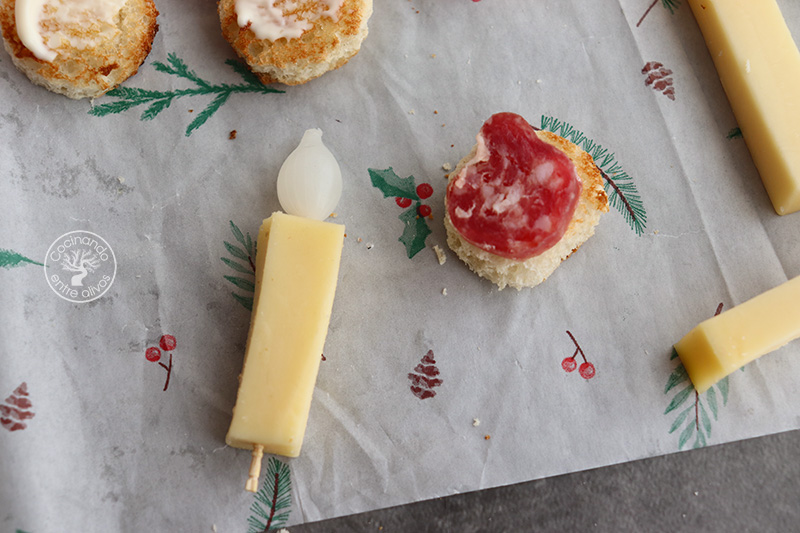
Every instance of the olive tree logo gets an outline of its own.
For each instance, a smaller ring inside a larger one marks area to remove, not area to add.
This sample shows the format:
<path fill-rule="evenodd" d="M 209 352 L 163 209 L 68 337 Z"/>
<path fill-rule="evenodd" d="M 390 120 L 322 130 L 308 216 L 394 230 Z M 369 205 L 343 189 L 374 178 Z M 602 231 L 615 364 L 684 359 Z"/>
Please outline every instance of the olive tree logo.
<path fill-rule="evenodd" d="M 113 251 L 106 241 L 98 235 L 87 231 L 78 230 L 67 233 L 59 237 L 48 249 L 44 264 L 45 276 L 50 287 L 62 298 L 73 303 L 81 303 L 93 301 L 107 292 L 114 280 L 116 272 L 116 261 Z"/>

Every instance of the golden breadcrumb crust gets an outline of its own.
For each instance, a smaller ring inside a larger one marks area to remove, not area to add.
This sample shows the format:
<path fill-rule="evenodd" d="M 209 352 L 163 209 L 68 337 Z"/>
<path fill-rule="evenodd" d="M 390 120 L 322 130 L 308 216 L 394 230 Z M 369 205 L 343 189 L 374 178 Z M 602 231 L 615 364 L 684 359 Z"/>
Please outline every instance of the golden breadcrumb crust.
<path fill-rule="evenodd" d="M 114 22 L 118 30 L 113 38 L 107 39 L 94 46 L 81 49 L 73 48 L 67 42 L 55 49 L 58 55 L 52 62 L 41 60 L 23 45 L 17 34 L 15 19 L 15 0 L 0 0 L 0 23 L 5 47 L 16 67 L 28 76 L 32 82 L 54 92 L 73 98 L 97 97 L 112 89 L 136 73 L 150 51 L 154 37 L 158 28 L 156 20 L 158 12 L 152 0 L 127 0 Z M 69 32 L 70 37 L 87 37 L 86 31 Z"/>
<path fill-rule="evenodd" d="M 532 287 L 544 281 L 560 264 L 580 247 L 593 233 L 601 214 L 608 211 L 608 200 L 603 186 L 604 180 L 592 157 L 573 143 L 551 132 L 538 130 L 536 135 L 542 140 L 564 152 L 574 164 L 582 185 L 579 201 L 572 218 L 564 235 L 560 241 L 543 253 L 523 261 L 519 261 L 502 257 L 483 250 L 463 239 L 452 224 L 448 215 L 445 201 L 445 224 L 448 245 L 475 273 L 497 284 L 500 289 L 510 286 L 520 289 L 524 287 Z M 449 180 L 453 180 L 476 153 L 476 146 L 472 151 L 460 161 L 456 168 L 449 174 Z"/>
<path fill-rule="evenodd" d="M 372 0 L 345 0 L 339 11 L 337 22 L 325 16 L 315 20 L 312 28 L 296 39 L 280 38 L 273 42 L 266 39 L 258 39 L 249 27 L 239 28 L 235 11 L 235 0 L 218 0 L 218 11 L 223 35 L 237 53 L 264 84 L 279 82 L 288 85 L 298 85 L 320 76 L 326 72 L 340 67 L 359 51 L 361 43 L 367 34 L 367 23 L 372 11 Z M 323 8 L 322 4 L 308 3 L 305 12 Z M 302 10 L 296 13 L 304 19 Z"/>

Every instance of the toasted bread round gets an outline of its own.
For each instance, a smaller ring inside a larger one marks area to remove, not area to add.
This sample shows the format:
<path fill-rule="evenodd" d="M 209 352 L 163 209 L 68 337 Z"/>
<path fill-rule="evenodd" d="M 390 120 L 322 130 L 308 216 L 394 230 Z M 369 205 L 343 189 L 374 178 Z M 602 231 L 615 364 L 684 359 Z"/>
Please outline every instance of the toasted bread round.
<path fill-rule="evenodd" d="M 308 18 L 314 26 L 298 38 L 288 39 L 284 37 L 273 41 L 257 38 L 249 26 L 242 27 L 238 25 L 235 9 L 235 0 L 218 0 L 218 10 L 223 36 L 263 84 L 280 83 L 288 85 L 298 85 L 316 78 L 328 71 L 339 68 L 357 53 L 368 32 L 367 22 L 372 13 L 372 0 L 345 0 L 341 6 L 336 21 L 328 17 Z M 294 14 L 301 20 L 306 20 L 303 12 Z M 315 4 L 312 0 L 305 4 Z M 319 10 L 323 6 L 313 6 Z"/>
<path fill-rule="evenodd" d="M 483 250 L 463 239 L 451 222 L 446 209 L 444 223 L 446 229 L 448 245 L 474 272 L 498 285 L 501 290 L 507 286 L 519 289 L 535 286 L 544 281 L 560 264 L 580 247 L 592 235 L 602 213 L 608 212 L 608 201 L 603 185 L 603 177 L 591 156 L 569 141 L 553 133 L 541 130 L 536 132 L 540 139 L 564 152 L 574 164 L 582 185 L 580 197 L 573 216 L 563 237 L 553 246 L 541 254 L 522 261 L 505 258 Z M 457 166 L 449 175 L 449 179 L 453 180 L 476 154 L 476 145 L 469 154 L 461 160 Z"/>
<path fill-rule="evenodd" d="M 57 54 L 52 62 L 39 59 L 23 45 L 17 33 L 15 18 L 15 0 L 0 0 L 0 23 L 5 47 L 16 67 L 34 83 L 52 91 L 74 99 L 98 97 L 117 86 L 135 73 L 151 50 L 152 42 L 157 30 L 156 20 L 158 13 L 152 0 L 126 0 L 111 25 L 103 22 L 92 24 L 64 24 L 59 21 L 51 6 L 46 5 L 41 21 L 43 38 Z"/>

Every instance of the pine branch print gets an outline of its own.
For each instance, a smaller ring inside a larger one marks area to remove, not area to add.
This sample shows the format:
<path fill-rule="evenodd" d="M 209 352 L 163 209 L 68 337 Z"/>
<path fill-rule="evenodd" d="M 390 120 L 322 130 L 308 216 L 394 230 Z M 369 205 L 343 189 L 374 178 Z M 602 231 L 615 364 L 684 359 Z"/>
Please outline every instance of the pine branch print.
<path fill-rule="evenodd" d="M 665 395 L 678 388 L 681 388 L 671 399 L 664 413 L 666 415 L 671 413 L 678 412 L 669 429 L 670 435 L 680 430 L 678 441 L 678 450 L 683 449 L 694 436 L 693 448 L 700 448 L 706 446 L 711 437 L 712 421 L 718 421 L 721 400 L 722 406 L 727 404 L 729 392 L 729 377 L 725 377 L 701 395 L 694 388 L 683 364 L 679 364 L 670 375 L 665 386 Z M 724 304 L 720 303 L 714 316 L 718 315 L 722 310 Z M 673 347 L 671 360 L 678 358 L 678 354 Z"/>
<path fill-rule="evenodd" d="M 400 178 L 390 167 L 384 170 L 368 169 L 372 185 L 380 190 L 385 198 L 394 197 L 398 206 L 406 209 L 398 217 L 404 224 L 404 232 L 398 240 L 404 244 L 408 258 L 412 258 L 425 247 L 427 238 L 432 232 L 429 227 L 426 219 L 432 219 L 432 211 L 429 205 L 422 203 L 433 194 L 433 187 L 427 183 L 416 184 L 414 176 Z"/>
<path fill-rule="evenodd" d="M 288 465 L 271 456 L 267 466 L 267 471 L 262 487 L 254 496 L 255 500 L 250 508 L 251 515 L 248 519 L 248 533 L 262 533 L 283 527 L 288 520 L 291 510 L 291 473 Z"/>
<path fill-rule="evenodd" d="M 208 121 L 216 112 L 233 94 L 250 93 L 284 93 L 284 91 L 265 86 L 242 64 L 233 60 L 226 60 L 226 64 L 242 77 L 244 83 L 235 85 L 225 84 L 214 85 L 199 76 L 192 70 L 175 53 L 169 53 L 167 63 L 153 62 L 155 70 L 189 81 L 195 86 L 191 88 L 168 91 L 158 91 L 136 88 L 118 87 L 108 92 L 107 96 L 117 98 L 117 101 L 104 103 L 93 107 L 88 114 L 100 117 L 112 114 L 118 114 L 140 105 L 149 104 L 140 117 L 142 121 L 152 120 L 179 98 L 209 95 L 216 95 L 211 103 L 194 118 L 185 131 L 185 136 L 189 137 L 193 132 Z"/>
<path fill-rule="evenodd" d="M 677 10 L 680 4 L 680 0 L 654 0 L 649 6 L 638 22 L 637 21 L 636 27 L 639 27 L 650 12 L 658 3 L 660 1 L 665 9 L 668 9 L 673 16 L 676 9 Z"/>
<path fill-rule="evenodd" d="M 11 250 L 4 249 L 0 249 L 0 267 L 7 269 L 24 266 L 30 264 L 41 266 L 45 266 L 41 263 L 37 262 Z"/>
<path fill-rule="evenodd" d="M 224 278 L 238 288 L 251 293 L 255 292 L 255 270 L 256 244 L 252 239 L 249 233 L 245 235 L 232 221 L 228 221 L 235 239 L 241 246 L 225 241 L 223 243 L 227 251 L 233 258 L 246 262 L 246 266 L 227 257 L 220 257 L 221 261 L 233 270 L 241 274 L 247 275 L 247 277 L 225 275 Z M 253 296 L 245 296 L 232 292 L 232 296 L 243 306 L 252 312 L 253 300 Z"/>
<path fill-rule="evenodd" d="M 734 128 L 733 127 L 725 137 L 729 140 L 739 139 L 743 138 L 743 134 L 739 126 Z"/>
<path fill-rule="evenodd" d="M 605 182 L 604 187 L 610 205 L 622 214 L 628 224 L 637 235 L 641 236 L 646 226 L 647 216 L 645 208 L 632 177 L 616 162 L 614 153 L 609 153 L 607 149 L 586 136 L 583 132 L 577 130 L 571 125 L 556 118 L 542 115 L 541 120 L 541 129 L 553 132 L 569 140 L 591 155 L 595 163 L 600 170 Z"/>

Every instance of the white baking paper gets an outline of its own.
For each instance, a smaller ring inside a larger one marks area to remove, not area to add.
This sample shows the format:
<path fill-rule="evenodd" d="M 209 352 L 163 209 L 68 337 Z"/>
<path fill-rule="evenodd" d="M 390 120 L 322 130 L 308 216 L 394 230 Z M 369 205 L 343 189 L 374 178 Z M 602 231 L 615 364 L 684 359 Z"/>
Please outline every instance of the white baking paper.
<path fill-rule="evenodd" d="M 800 346 L 794 343 L 736 372 L 712 393 L 695 397 L 670 346 L 699 322 L 800 274 L 798 215 L 778 217 L 769 204 L 688 4 L 645 0 L 394 0 L 376 0 L 368 38 L 349 64 L 305 85 L 274 93 L 234 91 L 200 127 L 186 131 L 220 93 L 186 93 L 149 120 L 139 119 L 152 102 L 96 117 L 89 111 L 125 98 L 72 101 L 32 85 L 3 53 L 0 67 L 0 400 L 27 413 L 23 429 L 0 428 L 0 522 L 4 531 L 257 531 L 269 520 L 274 484 L 265 467 L 289 468 L 280 488 L 290 504 L 272 514 L 271 526 L 302 523 L 799 428 Z M 332 319 L 301 458 L 265 458 L 261 502 L 243 489 L 251 454 L 224 445 L 249 325 L 247 297 L 248 264 L 224 244 L 244 250 L 263 219 L 279 208 L 275 188 L 278 169 L 306 129 L 319 127 L 346 180 L 336 219 L 347 231 Z M 613 205 L 590 240 L 537 289 L 502 291 L 471 273 L 447 248 L 442 219 L 446 171 L 468 152 L 483 121 L 498 111 L 518 112 L 536 126 L 567 123 L 600 148 L 598 162 L 642 203 L 635 223 Z M 220 34 L 215 2 L 158 1 L 160 30 L 146 63 L 122 87 L 176 94 L 199 86 L 177 73 L 181 64 L 214 87 L 247 83 L 228 62 L 236 56 Z M 75 230 L 93 232 L 111 247 L 117 267 L 109 290 L 91 303 L 70 303 L 53 292 L 47 279 L 64 268 L 58 261 L 44 268 L 50 246 Z M 369 170 L 392 170 L 400 177 L 431 185 L 429 235 L 413 258 L 401 241 L 403 208 L 372 185 Z M 437 367 L 435 395 L 421 399 L 410 390 L 417 365 Z M 800 34 L 800 3 L 778 0 L 793 33 Z M 589 380 L 561 365 L 572 355 L 595 368 Z M 164 335 L 175 337 L 174 350 L 158 347 Z M 448 260 L 440 266 L 433 246 L 443 249 Z M 160 349 L 160 361 L 146 359 L 149 348 Z"/>

